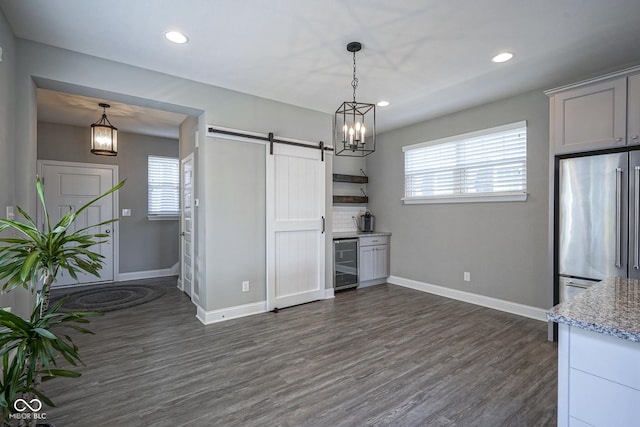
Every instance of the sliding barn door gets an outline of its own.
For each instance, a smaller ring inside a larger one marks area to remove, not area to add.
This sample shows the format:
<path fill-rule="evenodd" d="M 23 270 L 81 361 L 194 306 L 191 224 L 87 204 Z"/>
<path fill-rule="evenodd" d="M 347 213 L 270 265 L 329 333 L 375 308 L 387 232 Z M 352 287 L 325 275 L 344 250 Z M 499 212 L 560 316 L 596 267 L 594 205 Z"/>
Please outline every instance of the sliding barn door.
<path fill-rule="evenodd" d="M 267 297 L 269 310 L 300 304 L 324 298 L 325 235 L 324 230 L 325 204 L 325 163 L 321 159 L 321 151 L 316 148 L 308 148 L 274 143 L 273 155 L 267 154 L 267 270 Z"/>

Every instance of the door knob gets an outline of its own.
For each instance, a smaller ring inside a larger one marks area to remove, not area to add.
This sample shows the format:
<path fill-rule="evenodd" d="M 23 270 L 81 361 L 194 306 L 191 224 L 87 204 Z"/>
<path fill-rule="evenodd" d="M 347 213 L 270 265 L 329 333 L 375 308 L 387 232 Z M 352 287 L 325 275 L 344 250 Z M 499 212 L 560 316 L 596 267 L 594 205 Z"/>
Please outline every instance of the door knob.
<path fill-rule="evenodd" d="M 110 233 L 110 230 L 108 229 L 104 231 L 108 234 Z"/>

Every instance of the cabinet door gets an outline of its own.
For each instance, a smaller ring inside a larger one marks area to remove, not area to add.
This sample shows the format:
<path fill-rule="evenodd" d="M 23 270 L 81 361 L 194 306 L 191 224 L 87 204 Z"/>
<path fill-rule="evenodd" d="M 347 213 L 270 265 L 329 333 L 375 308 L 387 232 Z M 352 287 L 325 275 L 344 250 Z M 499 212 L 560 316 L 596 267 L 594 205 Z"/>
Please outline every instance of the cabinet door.
<path fill-rule="evenodd" d="M 555 153 L 565 153 L 585 151 L 626 145 L 626 131 L 627 77 L 620 78 L 570 90 L 554 95 L 554 123 Z"/>
<path fill-rule="evenodd" d="M 375 246 L 375 278 L 385 278 L 389 276 L 388 253 L 388 246 L 386 245 Z"/>
<path fill-rule="evenodd" d="M 628 144 L 640 144 L 640 74 L 639 74 L 628 77 L 628 115 L 627 132 Z"/>
<path fill-rule="evenodd" d="M 375 279 L 375 257 L 376 255 L 375 246 L 360 246 L 360 262 L 359 281 L 362 282 Z"/>

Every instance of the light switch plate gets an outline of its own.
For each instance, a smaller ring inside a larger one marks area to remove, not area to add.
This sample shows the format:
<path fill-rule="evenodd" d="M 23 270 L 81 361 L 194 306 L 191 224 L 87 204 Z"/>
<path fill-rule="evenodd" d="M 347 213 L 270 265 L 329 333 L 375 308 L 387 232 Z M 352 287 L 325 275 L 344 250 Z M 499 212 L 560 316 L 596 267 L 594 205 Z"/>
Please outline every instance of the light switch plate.
<path fill-rule="evenodd" d="M 122 209 L 122 216 L 125 217 L 131 216 L 131 209 Z"/>
<path fill-rule="evenodd" d="M 6 209 L 6 219 L 10 220 L 14 220 L 15 218 L 15 214 L 14 207 L 12 206 L 7 206 Z"/>

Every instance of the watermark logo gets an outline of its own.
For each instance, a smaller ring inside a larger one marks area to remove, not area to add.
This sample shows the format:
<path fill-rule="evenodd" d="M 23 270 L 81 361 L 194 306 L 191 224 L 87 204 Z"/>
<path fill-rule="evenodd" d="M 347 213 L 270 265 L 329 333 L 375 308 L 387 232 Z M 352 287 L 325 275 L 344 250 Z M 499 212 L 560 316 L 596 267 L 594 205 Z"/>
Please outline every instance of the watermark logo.
<path fill-rule="evenodd" d="M 14 402 L 13 406 L 17 413 L 9 414 L 9 419 L 36 420 L 46 420 L 46 413 L 39 413 L 43 406 L 42 402 L 38 399 L 34 398 L 27 402 L 25 399 L 19 398 Z"/>
<path fill-rule="evenodd" d="M 14 409 L 19 412 L 23 412 L 28 409 L 32 412 L 39 412 L 42 407 L 42 403 L 39 399 L 35 398 L 27 402 L 26 400 L 19 398 L 14 403 Z"/>

